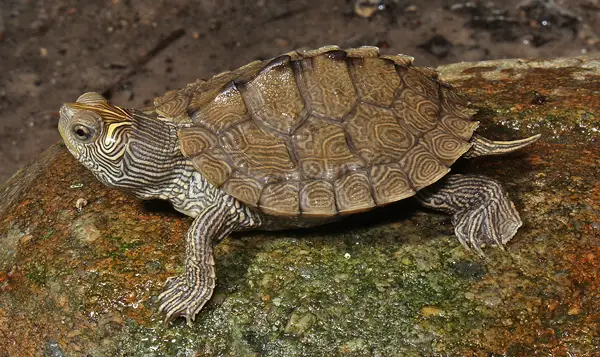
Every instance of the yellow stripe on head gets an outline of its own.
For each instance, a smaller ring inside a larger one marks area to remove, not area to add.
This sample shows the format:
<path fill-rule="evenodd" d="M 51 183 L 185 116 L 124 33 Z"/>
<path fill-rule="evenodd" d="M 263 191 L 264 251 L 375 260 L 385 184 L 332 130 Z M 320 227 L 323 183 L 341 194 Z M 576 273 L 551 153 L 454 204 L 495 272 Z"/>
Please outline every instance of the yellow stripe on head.
<path fill-rule="evenodd" d="M 132 116 L 131 112 L 126 109 L 122 108 L 118 106 L 112 105 L 107 102 L 97 102 L 93 104 L 89 104 L 79 103 L 75 102 L 66 104 L 73 109 L 88 110 L 95 112 L 102 117 L 105 122 L 109 123 L 122 122 L 131 122 Z"/>
<path fill-rule="evenodd" d="M 107 124 L 108 129 L 107 129 L 104 140 L 105 145 L 109 145 L 113 143 L 116 139 L 113 135 L 115 130 L 119 127 L 125 125 L 130 125 L 133 123 L 125 121 L 121 121 L 123 122 L 119 122 Z"/>

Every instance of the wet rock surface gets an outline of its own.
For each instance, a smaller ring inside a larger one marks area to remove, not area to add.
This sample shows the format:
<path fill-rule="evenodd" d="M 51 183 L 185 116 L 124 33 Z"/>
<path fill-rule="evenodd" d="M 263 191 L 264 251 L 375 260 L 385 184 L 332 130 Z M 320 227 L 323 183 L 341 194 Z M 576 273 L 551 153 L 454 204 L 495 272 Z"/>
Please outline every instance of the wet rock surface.
<path fill-rule="evenodd" d="M 600 145 L 600 56 L 545 61 L 518 60 L 455 64 L 440 68 L 442 77 L 470 96 L 479 111 L 480 132 L 497 139 L 513 139 L 541 132 L 544 136 L 538 143 L 515 155 L 458 162 L 453 171 L 485 174 L 502 182 L 521 213 L 524 225 L 504 250 L 487 248 L 483 260 L 464 250 L 454 236 L 448 216 L 424 210 L 409 200 L 321 228 L 267 233 L 249 232 L 229 237 L 216 248 L 217 284 L 215 295 L 189 328 L 182 319 L 165 328 L 155 300 L 165 279 L 182 271 L 183 236 L 191 221 L 157 202 L 144 203 L 103 186 L 60 145 L 53 146 L 36 162 L 20 171 L 0 192 L 0 356 L 62 355 L 273 356 L 308 355 L 386 356 L 393 355 L 594 355 L 600 353 Z"/>

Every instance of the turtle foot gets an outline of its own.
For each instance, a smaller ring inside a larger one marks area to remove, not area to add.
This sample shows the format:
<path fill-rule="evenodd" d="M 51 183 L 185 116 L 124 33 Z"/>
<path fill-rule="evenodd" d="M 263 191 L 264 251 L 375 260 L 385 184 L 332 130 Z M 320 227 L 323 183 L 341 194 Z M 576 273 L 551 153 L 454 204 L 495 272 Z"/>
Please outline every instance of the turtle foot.
<path fill-rule="evenodd" d="M 180 316 L 185 317 L 190 326 L 196 315 L 208 301 L 212 295 L 215 284 L 215 271 L 213 265 L 188 264 L 184 275 L 167 279 L 165 289 L 158 297 L 160 304 L 159 311 L 165 315 L 165 324 Z"/>
<path fill-rule="evenodd" d="M 452 222 L 455 228 L 455 233 L 462 245 L 469 250 L 475 250 L 480 256 L 484 256 L 481 246 L 486 245 L 495 245 L 501 248 L 515 235 L 522 222 L 517 211 L 502 186 L 495 180 L 480 176 L 455 174 L 448 176 L 435 185 L 427 188 L 417 194 L 417 198 L 424 206 L 452 214 Z"/>
<path fill-rule="evenodd" d="M 462 211 L 455 212 L 452 218 L 452 222 L 455 228 L 455 233 L 462 245 L 469 250 L 473 249 L 482 257 L 484 254 L 480 246 L 487 245 L 494 245 L 503 249 L 505 244 L 514 237 L 518 229 L 522 226 L 522 222 L 514 206 L 500 185 L 490 184 L 488 193 L 485 200 Z"/>

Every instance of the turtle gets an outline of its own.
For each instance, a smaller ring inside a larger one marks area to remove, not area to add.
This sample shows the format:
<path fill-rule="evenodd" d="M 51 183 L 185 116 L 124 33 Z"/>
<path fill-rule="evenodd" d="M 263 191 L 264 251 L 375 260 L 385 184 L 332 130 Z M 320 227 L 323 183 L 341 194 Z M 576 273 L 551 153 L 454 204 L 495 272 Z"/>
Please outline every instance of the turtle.
<path fill-rule="evenodd" d="M 513 141 L 494 141 L 477 134 L 476 110 L 465 97 L 439 78 L 435 69 L 413 66 L 413 58 L 406 55 L 382 55 L 376 47 L 365 46 L 343 50 L 336 46 L 326 46 L 317 49 L 292 51 L 268 60 L 258 60 L 232 71 L 220 73 L 207 80 L 198 80 L 179 90 L 173 90 L 155 99 L 151 107 L 132 109 L 115 105 L 96 92 L 83 93 L 76 101 L 61 105 L 58 128 L 67 149 L 105 185 L 126 191 L 141 199 L 161 199 L 169 201 L 175 209 L 194 218 L 185 238 L 185 269 L 182 275 L 169 278 L 158 300 L 165 323 L 182 316 L 190 324 L 211 296 L 215 285 L 215 264 L 213 246 L 235 231 L 260 229 L 269 230 L 316 226 L 412 197 L 426 207 L 451 214 L 455 234 L 462 246 L 481 255 L 484 245 L 503 247 L 516 233 L 523 221 L 499 181 L 478 175 L 449 174 L 450 167 L 457 159 L 504 154 L 533 144 L 541 135 Z"/>

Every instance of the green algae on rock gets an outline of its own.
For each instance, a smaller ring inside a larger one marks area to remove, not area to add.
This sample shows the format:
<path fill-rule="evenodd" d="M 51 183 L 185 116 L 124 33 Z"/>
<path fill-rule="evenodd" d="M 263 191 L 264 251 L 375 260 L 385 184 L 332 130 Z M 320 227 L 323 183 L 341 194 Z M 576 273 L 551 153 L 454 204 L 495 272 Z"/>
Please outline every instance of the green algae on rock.
<path fill-rule="evenodd" d="M 598 143 L 600 78 L 600 59 L 592 57 L 544 61 L 498 61 L 440 67 L 443 77 L 471 96 L 486 136 L 512 139 L 541 131 L 548 135 L 524 153 L 463 163 L 455 169 L 486 174 L 503 182 L 522 215 L 525 225 L 507 247 L 507 252 L 487 250 L 485 260 L 469 254 L 456 242 L 446 216 L 424 211 L 408 201 L 326 227 L 274 233 L 244 233 L 225 240 L 216 249 L 218 287 L 215 296 L 191 328 L 181 323 L 170 329 L 163 328 L 154 298 L 166 277 L 176 273 L 183 249 L 182 235 L 191 221 L 165 208 L 146 204 L 103 187 L 60 146 L 53 147 L 40 161 L 18 173 L 0 192 L 0 233 L 2 265 L 0 277 L 0 349 L 10 355 L 40 355 L 44 350 L 69 355 L 228 355 L 245 356 L 334 355 L 370 356 L 383 355 L 503 355 L 562 354 L 593 355 L 600 344 L 600 148 Z M 75 205 L 81 197 L 89 202 L 80 212 Z"/>

